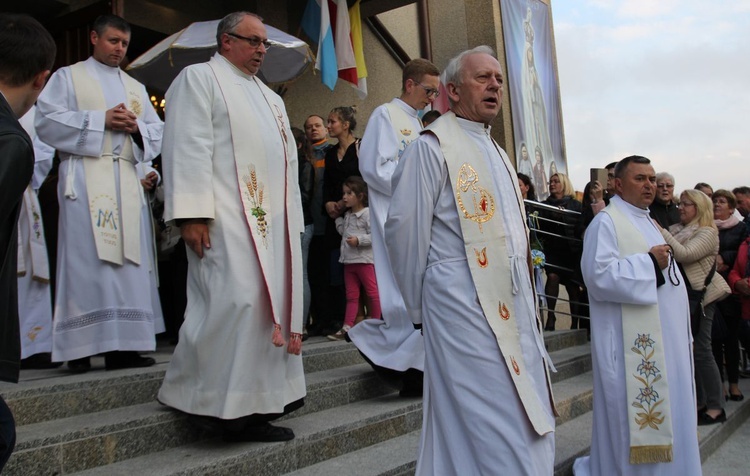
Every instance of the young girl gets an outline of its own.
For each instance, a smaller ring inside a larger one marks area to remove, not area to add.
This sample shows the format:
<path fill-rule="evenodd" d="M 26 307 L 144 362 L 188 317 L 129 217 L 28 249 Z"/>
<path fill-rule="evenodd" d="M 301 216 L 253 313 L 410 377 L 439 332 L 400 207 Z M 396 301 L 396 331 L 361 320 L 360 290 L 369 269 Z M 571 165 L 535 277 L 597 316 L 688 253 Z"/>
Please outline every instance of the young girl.
<path fill-rule="evenodd" d="M 367 199 L 367 187 L 363 179 L 358 176 L 353 176 L 346 179 L 343 183 L 343 198 L 344 206 L 348 209 L 343 217 L 336 218 L 336 229 L 342 236 L 340 262 L 344 264 L 344 279 L 347 302 L 346 307 L 344 324 L 341 330 L 327 337 L 331 340 L 343 340 L 354 323 L 359 303 L 360 287 L 364 287 L 371 304 L 371 318 L 381 319 L 381 311 L 377 285 L 375 274 L 373 253 L 371 243 L 370 217 Z"/>

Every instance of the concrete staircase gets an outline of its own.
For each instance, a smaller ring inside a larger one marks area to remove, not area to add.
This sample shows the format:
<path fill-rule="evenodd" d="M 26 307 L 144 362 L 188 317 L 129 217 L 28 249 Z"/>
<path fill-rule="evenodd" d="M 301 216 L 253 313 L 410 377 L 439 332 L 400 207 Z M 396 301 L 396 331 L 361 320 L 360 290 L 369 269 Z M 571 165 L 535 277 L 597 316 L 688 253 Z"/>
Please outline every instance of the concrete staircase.
<path fill-rule="evenodd" d="M 0 392 L 13 410 L 19 427 L 16 449 L 3 474 L 33 476 L 67 474 L 108 475 L 309 475 L 411 475 L 415 469 L 421 423 L 421 399 L 404 399 L 380 381 L 351 344 L 314 338 L 305 343 L 303 355 L 308 391 L 304 407 L 284 418 L 283 425 L 293 428 L 297 437 L 290 442 L 229 444 L 192 427 L 183 415 L 155 403 L 155 398 L 173 349 L 164 348 L 154 354 L 158 364 L 152 368 L 104 372 L 102 358 L 93 359 L 94 371 L 74 377 L 62 369 L 23 371 L 20 385 L 0 384 Z M 591 432 L 592 384 L 590 348 L 583 331 L 559 331 L 545 334 L 545 341 L 558 371 L 553 377 L 553 387 L 560 414 L 557 431 L 556 475 L 570 475 L 574 458 L 589 452 Z M 701 449 L 704 460 L 719 447 L 726 438 L 750 416 L 750 399 L 739 403 L 729 402 L 727 424 L 700 428 Z M 750 396 L 750 385 L 743 381 L 743 392 Z"/>

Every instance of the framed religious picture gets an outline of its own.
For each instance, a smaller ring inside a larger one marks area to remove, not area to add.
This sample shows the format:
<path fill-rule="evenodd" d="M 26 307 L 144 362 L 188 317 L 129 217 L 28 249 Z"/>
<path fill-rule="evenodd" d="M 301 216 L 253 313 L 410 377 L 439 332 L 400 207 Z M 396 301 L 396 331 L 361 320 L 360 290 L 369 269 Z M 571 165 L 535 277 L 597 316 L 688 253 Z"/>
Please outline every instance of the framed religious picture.
<path fill-rule="evenodd" d="M 557 172 L 567 173 L 563 125 L 551 11 L 549 0 L 500 0 L 501 13 L 506 62 L 506 89 L 510 100 L 517 171 L 531 177 L 540 201 L 549 195 L 548 181 L 550 176 Z"/>

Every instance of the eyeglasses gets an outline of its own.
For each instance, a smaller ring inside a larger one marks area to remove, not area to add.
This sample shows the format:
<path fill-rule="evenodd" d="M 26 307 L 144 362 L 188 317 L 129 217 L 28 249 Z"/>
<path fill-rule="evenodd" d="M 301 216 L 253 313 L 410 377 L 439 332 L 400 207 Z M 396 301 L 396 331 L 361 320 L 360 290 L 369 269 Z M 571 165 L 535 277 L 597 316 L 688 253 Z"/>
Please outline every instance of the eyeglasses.
<path fill-rule="evenodd" d="M 680 207 L 684 207 L 695 206 L 695 203 L 690 202 L 686 202 L 680 201 L 679 204 Z"/>
<path fill-rule="evenodd" d="M 428 98 L 432 97 L 435 98 L 439 97 L 440 93 L 441 92 L 437 89 L 430 88 L 425 86 L 422 83 L 414 81 L 424 89 Z"/>
<path fill-rule="evenodd" d="M 239 35 L 235 33 L 227 33 L 228 35 L 238 39 L 246 41 L 251 47 L 255 48 L 259 48 L 262 43 L 266 50 L 270 49 L 272 45 L 269 40 L 262 40 L 261 38 L 256 36 L 252 37 L 247 37 Z"/>
<path fill-rule="evenodd" d="M 672 184 L 660 183 L 661 184 L 657 184 L 657 188 L 661 188 L 672 189 L 674 188 L 674 185 Z"/>

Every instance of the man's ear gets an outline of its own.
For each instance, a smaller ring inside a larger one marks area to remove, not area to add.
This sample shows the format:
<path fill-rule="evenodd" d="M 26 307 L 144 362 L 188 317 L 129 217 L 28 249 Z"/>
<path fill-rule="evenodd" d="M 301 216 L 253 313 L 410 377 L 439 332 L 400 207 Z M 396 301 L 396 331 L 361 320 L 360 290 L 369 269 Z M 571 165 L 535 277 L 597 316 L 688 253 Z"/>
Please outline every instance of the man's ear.
<path fill-rule="evenodd" d="M 446 90 L 450 99 L 454 101 L 452 102 L 457 102 L 459 98 L 459 94 L 457 90 L 457 85 L 449 82 L 446 86 Z"/>
<path fill-rule="evenodd" d="M 623 189 L 622 182 L 621 178 L 615 178 L 614 181 L 614 187 L 616 192 L 621 193 Z"/>
<path fill-rule="evenodd" d="M 225 33 L 226 34 L 222 34 L 220 43 L 218 46 L 219 51 L 225 51 L 229 49 L 229 46 L 231 42 L 231 38 L 229 34 Z"/>
<path fill-rule="evenodd" d="M 98 36 L 97 32 L 94 30 L 93 29 L 90 33 L 90 41 L 93 46 L 97 41 L 99 37 Z"/>
<path fill-rule="evenodd" d="M 45 70 L 35 75 L 32 84 L 32 88 L 36 91 L 43 89 L 46 83 L 47 79 L 52 72 L 49 70 Z"/>
<path fill-rule="evenodd" d="M 410 78 L 406 80 L 406 90 L 409 91 L 410 91 L 416 87 L 417 85 L 416 81 L 414 81 L 414 80 Z"/>

